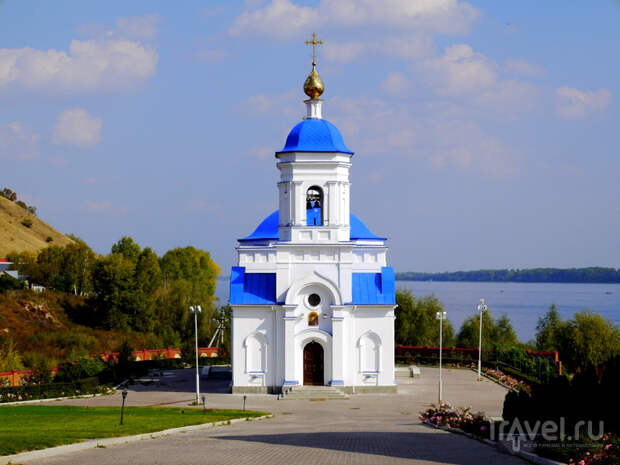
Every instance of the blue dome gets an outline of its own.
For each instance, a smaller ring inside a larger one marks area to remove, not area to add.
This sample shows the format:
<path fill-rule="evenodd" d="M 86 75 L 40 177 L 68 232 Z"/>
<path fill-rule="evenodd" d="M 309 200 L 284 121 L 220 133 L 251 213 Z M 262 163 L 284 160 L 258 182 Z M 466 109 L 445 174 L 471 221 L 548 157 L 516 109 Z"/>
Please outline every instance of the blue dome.
<path fill-rule="evenodd" d="M 279 211 L 276 210 L 261 222 L 252 234 L 239 240 L 239 242 L 243 242 L 261 240 L 279 240 L 279 231 L 278 227 L 279 223 Z M 384 241 L 386 238 L 379 237 L 372 233 L 369 229 L 358 217 L 351 213 L 350 216 L 350 240 L 375 240 Z"/>
<path fill-rule="evenodd" d="M 278 153 L 295 152 L 338 152 L 342 153 L 353 154 L 345 145 L 341 134 L 337 128 L 327 120 L 310 118 L 304 120 L 295 126 L 290 132 L 287 138 L 284 148 Z"/>

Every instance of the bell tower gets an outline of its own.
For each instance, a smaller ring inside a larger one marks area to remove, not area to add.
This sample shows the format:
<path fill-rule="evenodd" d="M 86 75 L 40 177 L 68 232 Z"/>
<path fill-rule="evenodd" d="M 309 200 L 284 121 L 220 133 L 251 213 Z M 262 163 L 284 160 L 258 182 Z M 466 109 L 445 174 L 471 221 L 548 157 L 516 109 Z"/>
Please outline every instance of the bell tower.
<path fill-rule="evenodd" d="M 289 134 L 284 148 L 275 154 L 278 161 L 277 166 L 280 171 L 279 192 L 279 222 L 280 240 L 303 243 L 314 242 L 341 242 L 350 240 L 350 193 L 349 172 L 353 153 L 346 147 L 339 131 L 333 124 L 322 118 L 322 101 L 319 97 L 324 93 L 324 84 L 316 69 L 316 46 L 323 43 L 313 33 L 313 38 L 305 43 L 313 46 L 312 70 L 304 82 L 304 92 L 309 98 L 304 101 L 306 105 L 306 115 L 303 120 L 293 128 Z"/>

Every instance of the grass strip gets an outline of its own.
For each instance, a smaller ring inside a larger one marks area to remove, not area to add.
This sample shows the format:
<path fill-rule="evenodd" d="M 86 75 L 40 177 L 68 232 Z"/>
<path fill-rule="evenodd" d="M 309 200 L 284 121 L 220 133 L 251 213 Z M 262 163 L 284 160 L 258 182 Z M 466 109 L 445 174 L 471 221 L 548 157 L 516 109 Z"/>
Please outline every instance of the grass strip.
<path fill-rule="evenodd" d="M 17 406 L 0 406 L 0 455 L 9 455 L 27 451 L 74 443 L 84 440 L 124 436 L 160 431 L 166 429 L 228 420 L 245 417 L 257 417 L 267 414 L 263 412 L 235 410 L 206 410 L 187 408 L 155 407 L 125 407 L 123 425 L 120 425 L 120 407 L 51 406 L 47 405 L 19 405 Z"/>

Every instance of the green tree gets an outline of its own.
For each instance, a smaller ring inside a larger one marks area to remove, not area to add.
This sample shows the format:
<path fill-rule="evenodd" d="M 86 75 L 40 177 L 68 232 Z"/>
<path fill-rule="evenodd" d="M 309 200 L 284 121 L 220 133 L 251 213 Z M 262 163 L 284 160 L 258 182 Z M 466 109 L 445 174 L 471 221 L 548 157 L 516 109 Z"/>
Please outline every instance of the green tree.
<path fill-rule="evenodd" d="M 498 318 L 495 323 L 495 332 L 493 336 L 495 343 L 505 347 L 515 347 L 521 345 L 507 315 L 504 314 Z"/>
<path fill-rule="evenodd" d="M 19 353 L 13 340 L 9 337 L 0 337 L 0 372 L 5 372 L 13 370 L 21 370 L 24 368 L 21 355 Z"/>
<path fill-rule="evenodd" d="M 120 254 L 133 263 L 137 263 L 139 257 L 141 252 L 141 248 L 130 236 L 125 236 L 113 245 L 111 249 L 111 254 Z"/>
<path fill-rule="evenodd" d="M 131 315 L 134 305 L 134 281 L 135 265 L 123 255 L 118 253 L 113 253 L 96 263 L 93 275 L 93 285 L 97 310 L 100 316 L 100 320 L 108 329 L 128 329 Z"/>
<path fill-rule="evenodd" d="M 590 367 L 595 367 L 613 357 L 620 354 L 620 332 L 613 322 L 607 320 L 600 315 L 587 310 L 575 313 L 573 319 L 561 334 L 562 341 L 560 345 L 564 348 L 568 356 L 566 361 L 574 371 L 582 371 Z"/>
<path fill-rule="evenodd" d="M 563 323 L 555 305 L 553 304 L 545 315 L 539 318 L 536 328 L 536 349 L 540 351 L 553 351 L 558 350 L 559 341 L 557 339 L 559 335 L 559 332 Z"/>
<path fill-rule="evenodd" d="M 72 292 L 78 295 L 87 295 L 93 292 L 92 279 L 92 275 L 97 256 L 84 241 L 72 235 L 73 242 L 64 247 L 63 252 L 63 266 L 60 272 L 62 276 L 63 287 L 66 292 Z"/>
<path fill-rule="evenodd" d="M 396 295 L 397 306 L 395 310 L 396 319 L 395 324 L 395 336 L 397 344 L 413 346 L 437 346 L 439 342 L 439 322 L 436 318 L 436 314 L 443 311 L 443 307 L 435 296 L 428 296 L 421 298 L 415 298 L 410 290 L 397 290 Z M 443 323 L 443 345 L 447 347 L 453 345 L 455 341 L 452 325 L 447 318 Z"/>
<path fill-rule="evenodd" d="M 151 248 L 147 247 L 140 254 L 137 260 L 135 271 L 135 300 L 134 304 L 136 307 L 132 325 L 136 330 L 146 332 L 152 332 L 155 326 L 155 310 L 157 298 L 157 293 L 162 284 L 162 275 L 159 263 L 159 258 Z"/>
<path fill-rule="evenodd" d="M 54 245 L 41 250 L 37 258 L 37 266 L 33 268 L 28 276 L 29 280 L 46 287 L 63 291 L 65 289 L 65 285 L 62 274 L 64 263 L 64 252 L 62 247 Z"/>
<path fill-rule="evenodd" d="M 478 347 L 479 343 L 479 337 L 480 319 L 478 314 L 466 319 L 463 323 L 457 335 L 457 344 L 459 347 L 470 348 Z M 487 349 L 492 349 L 495 344 L 494 336 L 496 332 L 496 328 L 495 323 L 489 311 L 482 312 L 482 325 L 483 329 L 482 348 Z"/>

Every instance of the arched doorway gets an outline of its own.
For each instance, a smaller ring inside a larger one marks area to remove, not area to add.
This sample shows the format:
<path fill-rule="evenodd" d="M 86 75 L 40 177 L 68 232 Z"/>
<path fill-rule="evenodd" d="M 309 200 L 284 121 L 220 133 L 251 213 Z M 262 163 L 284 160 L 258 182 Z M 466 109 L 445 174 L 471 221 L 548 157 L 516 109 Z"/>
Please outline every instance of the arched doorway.
<path fill-rule="evenodd" d="M 303 355 L 304 365 L 304 370 L 303 385 L 324 385 L 324 351 L 322 345 L 314 341 L 312 341 L 305 346 Z"/>

